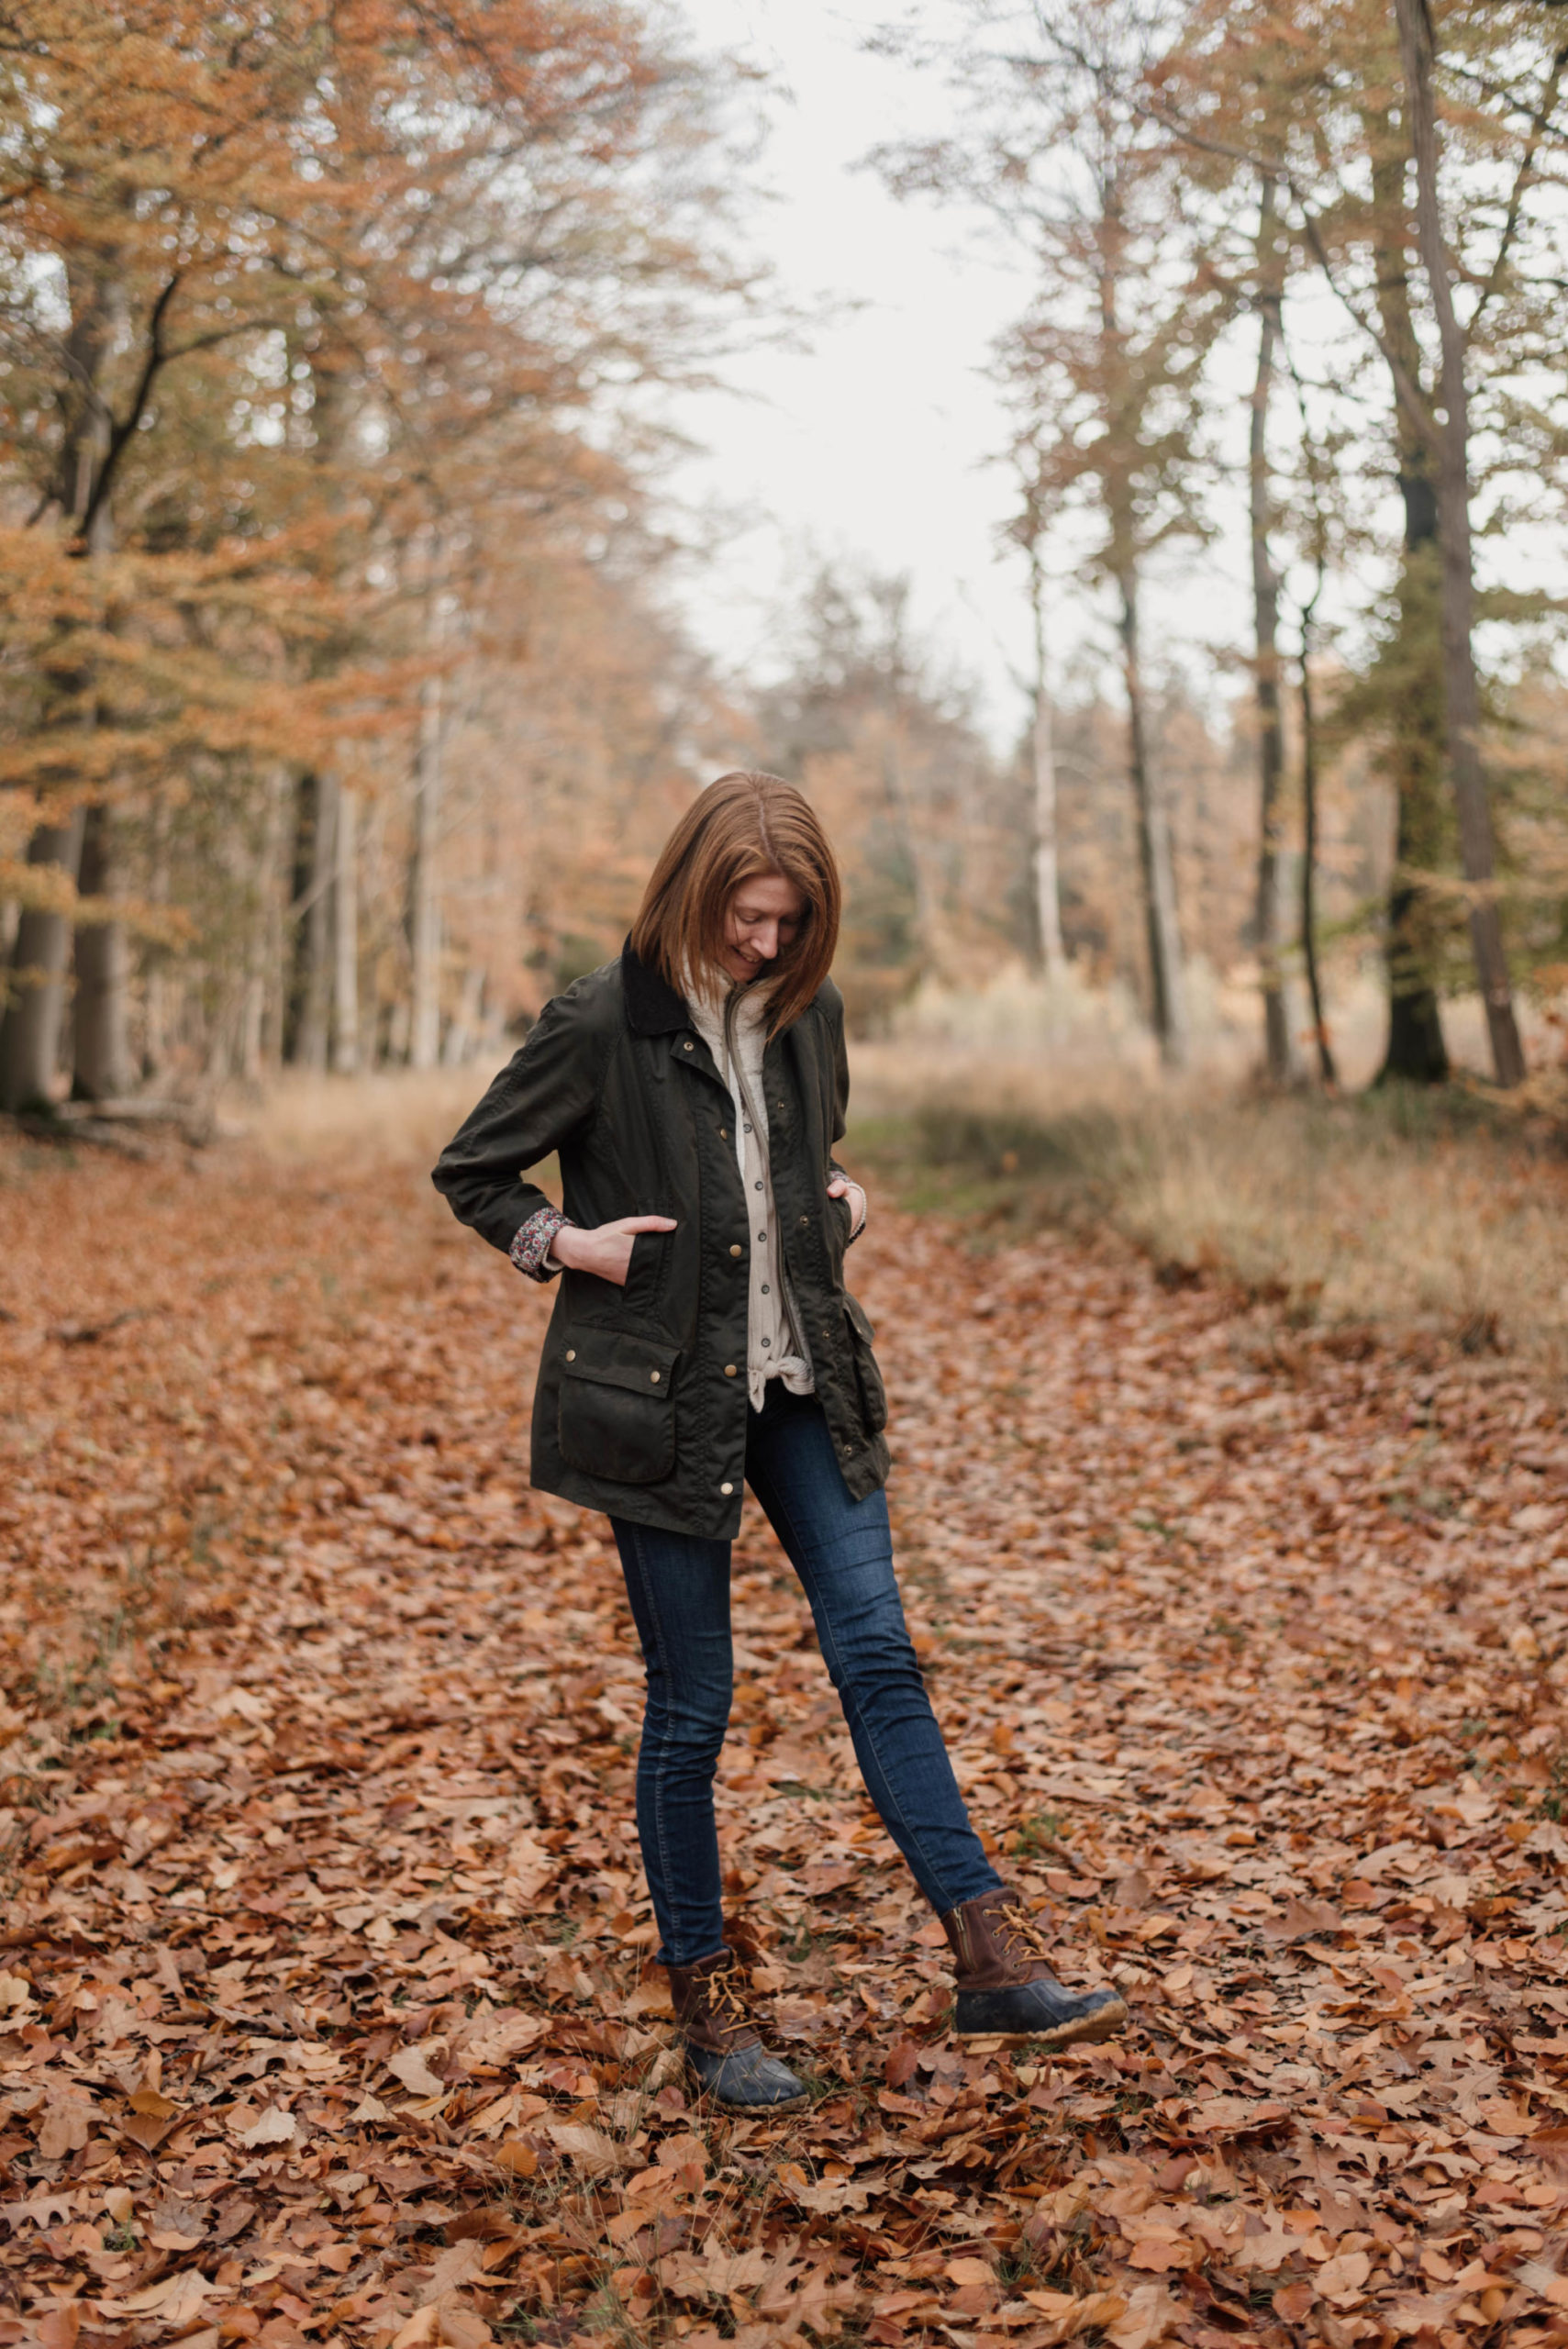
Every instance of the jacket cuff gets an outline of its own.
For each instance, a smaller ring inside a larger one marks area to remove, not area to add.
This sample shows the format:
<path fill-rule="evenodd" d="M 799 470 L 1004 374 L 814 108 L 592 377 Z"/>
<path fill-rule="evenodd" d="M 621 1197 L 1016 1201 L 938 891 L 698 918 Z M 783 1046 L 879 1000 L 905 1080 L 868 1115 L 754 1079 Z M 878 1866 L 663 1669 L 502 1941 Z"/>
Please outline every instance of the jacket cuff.
<path fill-rule="evenodd" d="M 557 1233 L 572 1220 L 560 1210 L 548 1206 L 536 1211 L 517 1230 L 508 1248 L 509 1261 L 528 1277 L 546 1283 L 563 1268 L 550 1261 L 550 1252 Z"/>

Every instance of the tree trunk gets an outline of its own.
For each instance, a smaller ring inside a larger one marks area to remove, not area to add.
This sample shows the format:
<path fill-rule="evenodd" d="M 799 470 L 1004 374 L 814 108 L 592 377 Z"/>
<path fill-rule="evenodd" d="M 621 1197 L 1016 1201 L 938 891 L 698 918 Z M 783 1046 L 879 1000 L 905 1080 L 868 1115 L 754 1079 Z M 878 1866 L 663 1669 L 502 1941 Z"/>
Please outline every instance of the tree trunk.
<path fill-rule="evenodd" d="M 1280 241 L 1276 184 L 1263 180 L 1257 236 L 1260 339 L 1251 409 L 1249 448 L 1250 522 L 1255 647 L 1254 668 L 1260 782 L 1260 840 L 1255 907 L 1255 929 L 1263 1012 L 1265 1076 L 1273 1085 L 1288 1085 L 1291 1073 L 1290 1045 L 1279 950 L 1279 838 L 1284 771 L 1284 746 L 1277 647 L 1279 581 L 1271 558 L 1269 533 L 1272 518 L 1267 449 L 1267 427 L 1280 328 L 1284 258 Z"/>
<path fill-rule="evenodd" d="M 150 956 L 144 977 L 140 1050 L 140 1074 L 144 1084 L 155 1081 L 169 1059 L 173 992 L 165 949 Z M 152 800 L 149 824 L 147 897 L 153 908 L 167 907 L 171 893 L 171 846 L 172 813 L 166 796 L 160 793 Z"/>
<path fill-rule="evenodd" d="M 328 1063 L 331 892 L 334 866 L 334 806 L 330 779 L 322 774 L 306 774 L 299 784 L 295 865 L 295 930 L 292 1022 L 287 1057 L 294 1065 L 324 1071 Z"/>
<path fill-rule="evenodd" d="M 1439 539 L 1441 562 L 1441 615 L 1448 764 L 1458 816 L 1462 870 L 1471 887 L 1470 927 L 1474 963 L 1487 1019 L 1495 1077 L 1501 1087 L 1522 1082 L 1525 1071 L 1495 887 L 1495 850 L 1491 814 L 1480 749 L 1480 693 L 1473 655 L 1473 585 L 1468 472 L 1468 412 L 1464 340 L 1454 308 L 1450 262 L 1443 239 L 1438 189 L 1439 148 L 1433 87 L 1432 28 L 1425 0 L 1396 0 L 1403 72 L 1417 173 L 1417 230 L 1440 337 Z"/>
<path fill-rule="evenodd" d="M 442 817 L 444 729 L 444 696 L 442 674 L 437 669 L 427 678 L 420 690 L 419 726 L 414 770 L 414 837 L 409 894 L 411 971 L 408 1063 L 415 1069 L 432 1069 L 439 1063 L 441 1032 L 442 916 L 438 871 Z M 426 647 L 432 657 L 439 655 L 445 640 L 444 551 L 438 540 L 430 550 L 426 612 Z"/>
<path fill-rule="evenodd" d="M 1177 1068 L 1186 1061 L 1189 1038 L 1171 835 L 1163 794 L 1157 785 L 1149 754 L 1146 715 L 1140 658 L 1137 573 L 1126 570 L 1117 578 L 1121 607 L 1119 624 L 1129 714 L 1129 774 L 1135 804 L 1151 984 L 1151 1022 L 1166 1065 Z"/>
<path fill-rule="evenodd" d="M 95 492 L 108 449 L 108 420 L 98 395 L 99 383 L 123 316 L 124 294 L 113 254 L 99 252 L 67 269 L 66 290 L 72 322 L 65 340 L 72 397 L 63 420 L 55 493 L 66 529 L 74 538 L 93 507 Z M 0 1019 L 0 1108 L 11 1109 L 51 1100 L 61 1053 L 66 970 L 71 952 L 71 921 L 63 912 L 36 909 L 23 913 L 11 956 L 9 996 Z M 58 867 L 61 877 L 75 882 L 82 855 L 85 815 L 80 807 L 61 821 L 47 821 L 35 831 L 27 852 L 29 865 Z M 88 561 L 112 547 L 112 517 L 106 499 L 96 509 L 83 556 Z M 77 676 L 68 690 L 77 694 L 87 680 Z"/>
<path fill-rule="evenodd" d="M 339 784 L 336 795 L 334 922 L 333 1066 L 340 1074 L 355 1074 L 361 1063 L 358 986 L 358 799 L 354 791 Z"/>
<path fill-rule="evenodd" d="M 288 931 L 286 845 L 291 782 L 286 768 L 278 765 L 268 773 L 265 786 L 265 808 L 256 885 L 256 906 L 253 936 L 254 970 L 259 990 L 259 1026 L 254 1047 L 255 1069 L 247 1065 L 246 1074 L 260 1076 L 269 1063 L 280 1063 L 284 1057 L 288 981 L 287 952 Z"/>
<path fill-rule="evenodd" d="M 411 988 L 408 1063 L 416 1069 L 429 1069 L 439 1065 L 440 1042 L 441 910 L 437 869 L 441 812 L 442 768 L 442 701 L 440 678 L 429 677 L 421 689 L 419 737 L 415 766 L 414 850 L 410 880 Z"/>
<path fill-rule="evenodd" d="M 935 962 L 933 917 L 928 874 L 917 839 L 902 755 L 896 706 L 890 691 L 886 701 L 882 760 L 884 789 L 910 884 L 917 956 L 921 972 L 929 971 Z"/>
<path fill-rule="evenodd" d="M 1036 919 L 1041 970 L 1049 982 L 1062 975 L 1068 963 L 1061 920 L 1056 768 L 1054 760 L 1053 715 L 1048 683 L 1044 578 L 1037 535 L 1028 547 L 1035 666 L 1032 697 L 1031 747 L 1033 774 L 1034 871 Z"/>
<path fill-rule="evenodd" d="M 1317 948 L 1316 880 L 1318 807 L 1316 721 L 1311 676 L 1310 608 L 1303 610 L 1299 670 L 1299 703 L 1302 742 L 1303 849 L 1301 885 L 1301 926 L 1303 952 L 1319 1074 L 1325 1089 L 1335 1089 L 1338 1080 L 1324 1009 Z"/>
<path fill-rule="evenodd" d="M 1385 949 L 1390 1013 L 1385 1053 L 1376 1082 L 1445 1083 L 1450 1073 L 1438 995 L 1432 978 L 1439 913 L 1430 890 L 1414 876 L 1432 870 L 1439 859 L 1443 731 L 1440 645 L 1430 621 L 1430 565 L 1439 527 L 1429 445 L 1397 385 L 1399 374 L 1412 386 L 1420 381 L 1421 354 L 1411 309 L 1404 237 L 1406 158 L 1395 144 L 1398 131 L 1383 117 L 1369 117 L 1369 142 L 1373 151 L 1374 262 L 1380 321 L 1395 379 L 1393 412 L 1398 484 L 1404 509 L 1404 552 L 1399 573 L 1394 662 L 1396 703 L 1392 746 L 1396 807 L 1394 877 L 1389 888 Z"/>
<path fill-rule="evenodd" d="M 129 945 L 123 924 L 114 920 L 77 926 L 75 933 L 74 1055 L 72 1090 L 75 1098 L 100 1102 L 123 1097 L 132 1089 L 134 1079 L 128 1037 Z M 78 881 L 80 892 L 85 897 L 110 897 L 115 894 L 113 816 L 107 807 L 98 803 L 85 810 Z"/>
<path fill-rule="evenodd" d="M 458 1005 L 447 1030 L 442 1049 L 442 1064 L 449 1066 L 462 1066 L 473 1056 L 483 1016 L 485 982 L 485 974 L 480 967 L 471 964 L 466 972 Z"/>
<path fill-rule="evenodd" d="M 11 993 L 0 1020 L 0 1109 L 10 1112 L 53 1105 L 71 933 L 70 920 L 64 913 L 37 907 L 24 909 L 18 925 L 9 973 Z M 39 828 L 28 843 L 27 862 L 32 866 L 56 867 L 65 879 L 74 882 L 80 861 L 84 818 L 80 808 L 62 823 Z"/>

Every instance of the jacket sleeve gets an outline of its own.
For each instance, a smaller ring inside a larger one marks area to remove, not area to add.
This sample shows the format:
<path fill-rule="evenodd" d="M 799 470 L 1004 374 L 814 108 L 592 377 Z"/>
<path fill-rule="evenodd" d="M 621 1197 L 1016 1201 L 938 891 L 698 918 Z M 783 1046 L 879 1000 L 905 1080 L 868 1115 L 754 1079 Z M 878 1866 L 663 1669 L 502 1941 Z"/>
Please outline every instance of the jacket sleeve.
<path fill-rule="evenodd" d="M 830 1141 L 835 1144 L 843 1138 L 846 1129 L 850 1081 L 841 997 L 835 1005 L 830 1022 L 834 1075 L 834 1108 Z"/>
<path fill-rule="evenodd" d="M 522 1173 L 558 1149 L 594 1115 L 613 1037 L 600 1030 L 571 992 L 548 1005 L 524 1043 L 442 1152 L 431 1177 L 459 1219 L 506 1253 L 522 1225 L 551 1203 L 538 1186 L 524 1180 Z"/>
<path fill-rule="evenodd" d="M 845 1134 L 850 1081 L 841 999 L 837 1006 L 832 1023 L 835 1097 L 831 1140 L 835 1145 Z M 849 1233 L 847 1244 L 851 1244 L 864 1231 L 869 1217 L 869 1207 Z M 848 1181 L 855 1181 L 835 1159 L 829 1159 L 829 1174 Z M 863 1186 L 857 1185 L 864 1199 Z"/>

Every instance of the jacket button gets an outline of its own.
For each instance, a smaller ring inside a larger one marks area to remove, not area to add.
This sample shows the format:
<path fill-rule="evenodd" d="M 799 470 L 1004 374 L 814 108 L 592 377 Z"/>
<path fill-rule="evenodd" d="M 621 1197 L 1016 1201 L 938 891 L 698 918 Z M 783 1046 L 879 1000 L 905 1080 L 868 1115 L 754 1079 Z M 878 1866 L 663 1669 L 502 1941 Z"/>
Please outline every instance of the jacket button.
<path fill-rule="evenodd" d="M 809 1216 L 806 1215 L 802 1215 L 799 1219 L 799 1224 L 801 1228 L 805 1228 L 808 1226 L 810 1219 Z"/>
<path fill-rule="evenodd" d="M 661 1377 L 661 1374 L 657 1369 L 651 1371 L 651 1383 L 660 1383 Z"/>
<path fill-rule="evenodd" d="M 576 1355 L 574 1349 L 568 1349 L 565 1353 L 565 1359 L 568 1363 L 574 1362 Z"/>
<path fill-rule="evenodd" d="M 688 1052 L 694 1051 L 694 1044 L 689 1039 L 684 1042 L 683 1049 Z"/>
<path fill-rule="evenodd" d="M 738 1374 L 738 1366 L 732 1364 L 724 1365 L 724 1375 L 728 1377 L 735 1377 Z"/>
<path fill-rule="evenodd" d="M 728 1252 L 732 1259 L 739 1259 L 742 1253 L 742 1250 L 740 1244 L 731 1244 Z"/>
<path fill-rule="evenodd" d="M 727 1497 L 732 1495 L 734 1487 L 732 1483 L 728 1481 L 721 1484 L 720 1488 L 721 1494 Z"/>
<path fill-rule="evenodd" d="M 722 1140 L 728 1140 L 729 1137 L 727 1129 L 720 1128 L 718 1130 L 718 1137 Z"/>

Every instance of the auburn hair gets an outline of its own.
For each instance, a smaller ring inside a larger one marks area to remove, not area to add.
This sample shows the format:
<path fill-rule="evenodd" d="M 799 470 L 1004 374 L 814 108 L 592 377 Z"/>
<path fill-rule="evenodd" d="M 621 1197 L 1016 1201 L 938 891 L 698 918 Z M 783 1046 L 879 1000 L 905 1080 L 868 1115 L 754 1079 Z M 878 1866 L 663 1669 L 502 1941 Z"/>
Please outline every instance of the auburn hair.
<path fill-rule="evenodd" d="M 797 1019 L 828 975 L 840 921 L 841 886 L 836 860 L 820 820 L 802 791 L 781 778 L 761 771 L 736 771 L 721 776 L 700 793 L 675 826 L 654 867 L 630 934 L 632 951 L 678 993 L 684 993 L 695 974 L 723 974 L 719 960 L 729 903 L 736 890 L 748 881 L 776 874 L 793 883 L 805 906 L 797 938 L 770 965 L 769 1032 L 775 1034 Z"/>

